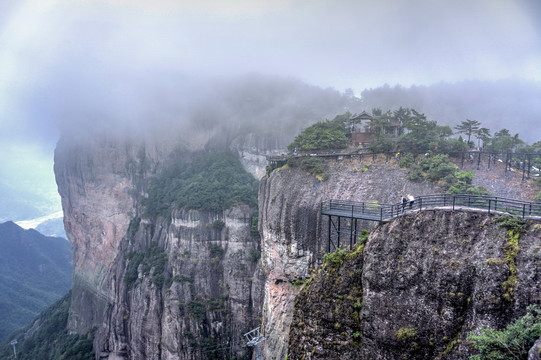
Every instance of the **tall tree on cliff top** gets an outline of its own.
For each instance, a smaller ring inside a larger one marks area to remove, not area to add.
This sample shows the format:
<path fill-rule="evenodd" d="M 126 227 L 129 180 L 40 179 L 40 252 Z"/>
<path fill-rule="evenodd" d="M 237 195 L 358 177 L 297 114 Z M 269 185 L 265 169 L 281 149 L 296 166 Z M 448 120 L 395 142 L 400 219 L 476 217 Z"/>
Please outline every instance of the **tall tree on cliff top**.
<path fill-rule="evenodd" d="M 480 148 L 480 142 L 482 139 L 483 143 L 483 146 L 489 141 L 491 136 L 490 134 L 490 130 L 488 128 L 482 127 L 484 128 L 479 128 L 474 134 L 478 140 L 478 148 Z"/>
<path fill-rule="evenodd" d="M 405 119 L 404 126 L 408 131 L 408 133 L 401 135 L 398 140 L 398 144 L 402 150 L 412 152 L 427 152 L 430 148 L 430 144 L 438 139 L 441 134 L 442 127 L 438 125 L 436 121 L 429 121 L 424 114 L 420 113 L 413 109 L 412 108 L 410 118 Z"/>
<path fill-rule="evenodd" d="M 456 129 L 458 133 L 463 133 L 468 136 L 468 141 L 467 139 L 468 146 L 470 143 L 471 135 L 475 134 L 480 128 L 481 123 L 475 120 L 471 120 L 467 119 L 466 121 L 462 121 L 459 125 L 455 126 L 455 130 Z"/>

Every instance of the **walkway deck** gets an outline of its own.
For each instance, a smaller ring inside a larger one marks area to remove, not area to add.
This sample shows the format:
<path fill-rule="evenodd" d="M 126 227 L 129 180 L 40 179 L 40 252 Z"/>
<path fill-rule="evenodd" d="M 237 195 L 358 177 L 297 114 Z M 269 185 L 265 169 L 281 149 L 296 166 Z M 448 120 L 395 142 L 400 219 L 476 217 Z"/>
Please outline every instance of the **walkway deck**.
<path fill-rule="evenodd" d="M 539 176 L 539 169 L 534 166 L 535 160 L 541 157 L 541 154 L 531 153 L 502 153 L 479 151 L 464 151 L 460 152 L 452 152 L 442 153 L 453 157 L 461 159 L 461 167 L 464 167 L 465 162 L 476 163 L 478 171 L 485 160 L 489 169 L 498 162 L 505 163 L 505 174 L 513 168 L 522 172 L 522 180 L 530 178 L 531 172 Z M 365 159 L 372 158 L 373 162 L 378 155 L 384 155 L 387 161 L 395 158 L 395 152 L 377 153 L 369 153 L 361 152 L 343 153 L 331 151 L 324 153 L 315 151 L 311 153 L 305 153 L 294 156 L 290 154 L 276 155 L 269 155 L 265 157 L 271 166 L 281 166 L 285 164 L 289 158 L 298 157 L 342 158 L 353 158 L 358 157 L 361 162 Z M 413 157 L 424 156 L 424 154 L 416 153 Z"/>
<path fill-rule="evenodd" d="M 328 200 L 321 203 L 321 214 L 324 215 L 375 221 L 384 221 L 415 211 L 432 210 L 436 209 L 447 210 L 460 210 L 484 212 L 498 214 L 504 214 L 532 219 L 541 220 L 541 202 L 528 202 L 517 200 L 487 196 L 481 196 L 458 194 L 437 194 L 435 195 L 425 195 L 417 197 L 413 202 L 392 204 L 380 204 L 372 202 L 362 202 L 338 200 Z"/>

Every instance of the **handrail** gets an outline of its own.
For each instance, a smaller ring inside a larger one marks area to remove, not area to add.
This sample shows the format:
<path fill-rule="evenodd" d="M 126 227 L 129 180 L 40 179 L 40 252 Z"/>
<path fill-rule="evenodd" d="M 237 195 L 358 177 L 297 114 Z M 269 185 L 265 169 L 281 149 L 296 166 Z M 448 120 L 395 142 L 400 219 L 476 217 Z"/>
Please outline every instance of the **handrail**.
<path fill-rule="evenodd" d="M 290 153 L 271 155 L 266 155 L 267 160 L 286 160 L 290 158 L 301 157 L 326 157 L 349 156 L 360 156 L 367 157 L 377 155 L 395 156 L 397 151 L 385 152 L 357 152 L 343 153 L 334 151 L 330 153 L 327 151 L 322 153 L 317 150 L 312 151 L 305 151 L 296 155 Z M 468 150 L 470 151 L 449 151 L 437 152 L 434 154 L 461 155 L 489 155 L 493 157 L 497 156 L 504 158 L 509 155 L 515 158 L 532 157 L 541 157 L 541 153 L 498 152 Z M 425 154 L 420 152 L 416 152 L 411 154 L 417 156 Z M 404 152 L 404 154 L 411 153 L 409 152 Z"/>
<path fill-rule="evenodd" d="M 405 203 L 385 204 L 380 204 L 376 202 L 363 202 L 331 199 L 321 202 L 321 213 L 325 215 L 333 215 L 378 221 L 382 221 L 390 219 L 412 211 L 420 211 L 438 209 L 465 209 L 477 211 L 486 211 L 490 214 L 494 213 L 527 218 L 541 217 L 541 202 L 529 202 L 525 201 L 492 196 L 473 195 L 465 194 L 434 194 L 430 195 L 423 195 Z"/>

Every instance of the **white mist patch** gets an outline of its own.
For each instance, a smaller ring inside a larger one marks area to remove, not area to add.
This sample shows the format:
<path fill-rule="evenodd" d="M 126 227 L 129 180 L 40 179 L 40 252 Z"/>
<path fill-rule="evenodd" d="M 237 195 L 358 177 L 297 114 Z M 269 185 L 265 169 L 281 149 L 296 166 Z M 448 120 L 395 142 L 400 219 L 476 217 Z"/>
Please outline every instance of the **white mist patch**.
<path fill-rule="evenodd" d="M 25 229 L 31 229 L 35 228 L 42 223 L 46 221 L 61 218 L 63 217 L 63 211 L 59 211 L 52 214 L 37 218 L 33 219 L 25 220 L 16 222 L 16 224 Z"/>

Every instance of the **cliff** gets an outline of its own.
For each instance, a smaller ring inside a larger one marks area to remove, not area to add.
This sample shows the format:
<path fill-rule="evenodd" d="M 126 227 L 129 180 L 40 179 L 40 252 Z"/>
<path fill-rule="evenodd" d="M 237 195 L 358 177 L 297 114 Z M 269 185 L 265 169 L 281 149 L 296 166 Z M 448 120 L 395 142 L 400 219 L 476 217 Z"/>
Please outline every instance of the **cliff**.
<path fill-rule="evenodd" d="M 466 338 L 470 332 L 478 332 L 480 328 L 500 329 L 524 314 L 528 305 L 541 303 L 539 260 L 541 256 L 541 226 L 531 221 L 527 224 L 525 231 L 518 239 L 518 248 L 514 251 L 508 229 L 496 223 L 494 217 L 485 214 L 461 212 L 427 211 L 398 218 L 376 228 L 363 246 L 353 253 L 336 256 L 303 289 L 297 298 L 289 338 L 289 358 L 294 359 L 328 359 L 333 358 L 368 359 L 467 359 L 475 353 Z"/>
<path fill-rule="evenodd" d="M 392 160 L 386 161 L 384 156 L 372 161 L 372 157 L 360 163 L 358 158 L 354 159 L 327 160 L 324 165 L 328 178 L 324 183 L 302 169 L 286 166 L 276 170 L 261 180 L 259 194 L 259 211 L 260 215 L 259 230 L 261 235 L 262 263 L 266 277 L 263 313 L 263 326 L 266 337 L 263 350 L 266 357 L 272 359 L 283 359 L 288 352 L 288 339 L 295 298 L 299 290 L 293 283 L 310 278 L 310 269 L 317 267 L 321 262 L 322 253 L 326 246 L 326 219 L 322 219 L 320 212 L 320 202 L 329 199 L 339 199 L 391 203 L 398 202 L 405 193 L 420 194 L 438 193 L 437 187 L 431 184 L 407 181 L 406 173 Z M 373 223 L 359 221 L 358 228 L 373 228 Z"/>
<path fill-rule="evenodd" d="M 112 137 L 102 135 L 81 139 L 62 138 L 55 151 L 55 172 L 63 206 L 66 232 L 73 247 L 74 279 L 68 326 L 70 331 L 83 334 L 95 328 L 94 348 L 98 359 L 194 359 L 240 357 L 249 355 L 249 349 L 242 348 L 242 334 L 256 326 L 262 303 L 262 274 L 258 269 L 259 243 L 250 230 L 255 209 L 239 204 L 220 212 L 175 210 L 167 217 L 145 215 L 141 201 L 146 197 L 150 182 L 160 172 L 178 160 L 190 161 L 193 150 L 183 145 L 182 139 L 170 137 L 151 138 Z"/>
<path fill-rule="evenodd" d="M 190 211 L 177 207 L 168 215 L 145 214 L 143 199 L 147 198 L 152 180 L 174 163 L 189 163 L 198 147 L 172 135 L 140 138 L 97 136 L 80 140 L 62 137 L 55 154 L 55 171 L 64 209 L 66 232 L 72 244 L 75 267 L 73 292 L 68 323 L 69 330 L 83 335 L 95 327 L 94 351 L 99 359 L 190 359 L 251 357 L 251 352 L 243 347 L 242 334 L 261 324 L 266 339 L 262 349 L 265 358 L 282 359 L 294 348 L 305 349 L 312 345 L 303 342 L 307 335 L 299 324 L 317 320 L 302 317 L 316 313 L 310 308 L 294 307 L 300 283 L 310 278 L 312 269 L 320 268 L 326 244 L 326 219 L 320 216 L 320 202 L 329 198 L 394 203 L 407 193 L 418 195 L 440 192 L 436 185 L 425 182 L 411 182 L 393 159 L 359 159 L 340 158 L 321 163 L 328 179 L 322 181 L 298 167 L 284 166 L 261 178 L 258 201 L 260 240 L 254 236 L 252 226 L 256 209 L 238 203 L 222 211 Z M 375 269 L 354 273 L 350 281 L 358 282 L 345 297 L 363 297 L 356 309 L 360 321 L 377 315 L 377 300 L 370 309 L 363 298 L 373 292 L 376 299 L 402 295 L 379 293 L 380 287 L 367 287 L 370 279 L 391 270 L 371 264 Z M 248 137 L 242 141 L 228 143 L 237 150 L 246 168 L 256 175 L 264 168 L 263 156 L 273 150 Z M 392 334 L 382 335 L 382 343 L 365 335 L 357 325 L 337 322 L 338 328 L 350 326 L 356 339 L 374 343 L 365 350 L 368 357 L 373 356 Z M 449 287 L 448 293 L 454 293 L 452 303 L 463 309 L 463 295 L 474 290 Z M 434 345 L 439 350 L 461 324 L 460 316 Z M 432 318 L 431 310 L 427 310 L 427 315 L 415 316 L 415 325 Z M 525 305 L 520 303 L 513 312 L 503 311 L 510 319 L 518 315 Z M 364 269 L 369 263 L 364 255 L 354 261 Z M 360 221 L 357 227 L 373 229 L 375 224 Z M 377 250 L 401 253 L 404 244 L 398 243 L 398 249 Z M 488 246 L 483 256 L 497 259 Z M 446 298 L 447 294 L 434 291 L 431 296 Z M 342 344 L 341 338 L 330 331 L 331 338 Z M 331 316 L 343 318 L 340 307 Z M 496 273 L 494 282 L 500 281 L 501 273 Z M 393 283 L 393 290 L 400 289 L 401 284 Z M 375 313 L 369 316 L 364 313 L 369 309 Z M 449 281 L 443 272 L 441 281 Z M 443 245 L 436 248 L 450 251 Z M 539 276 L 532 269 L 531 276 Z"/>

